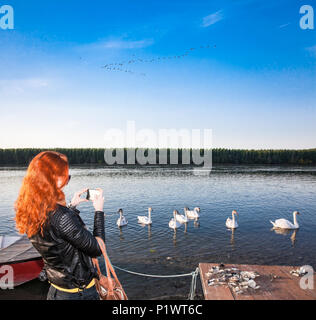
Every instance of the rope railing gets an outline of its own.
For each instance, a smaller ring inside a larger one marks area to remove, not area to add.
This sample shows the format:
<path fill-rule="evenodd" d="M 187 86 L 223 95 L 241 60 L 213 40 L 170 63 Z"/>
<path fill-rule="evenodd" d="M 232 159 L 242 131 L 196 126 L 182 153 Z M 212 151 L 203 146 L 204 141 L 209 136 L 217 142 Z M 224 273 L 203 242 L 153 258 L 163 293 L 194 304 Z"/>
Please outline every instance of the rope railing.
<path fill-rule="evenodd" d="M 188 299 L 193 301 L 196 295 L 196 288 L 197 278 L 199 273 L 199 269 L 198 267 L 193 271 L 189 273 L 172 275 L 164 275 L 146 274 L 128 270 L 114 265 L 112 265 L 115 269 L 131 274 L 140 276 L 156 278 L 169 278 L 186 277 L 190 276 L 192 277 L 189 295 Z"/>

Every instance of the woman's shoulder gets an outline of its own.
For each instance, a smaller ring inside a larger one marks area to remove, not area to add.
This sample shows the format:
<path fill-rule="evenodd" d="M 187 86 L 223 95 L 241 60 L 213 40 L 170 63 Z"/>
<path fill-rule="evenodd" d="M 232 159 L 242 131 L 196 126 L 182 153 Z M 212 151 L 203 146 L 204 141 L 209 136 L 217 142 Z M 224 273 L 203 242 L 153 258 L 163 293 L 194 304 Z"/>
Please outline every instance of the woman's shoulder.
<path fill-rule="evenodd" d="M 57 204 L 57 207 L 55 211 L 57 211 L 61 213 L 67 213 L 72 214 L 74 213 L 79 214 L 80 212 L 76 207 L 68 206 L 64 206 L 60 204 Z"/>
<path fill-rule="evenodd" d="M 74 217 L 74 212 L 72 210 L 65 206 L 58 204 L 55 210 L 50 213 L 50 219 L 53 223 L 56 222 L 60 221 L 60 219 L 66 216 L 68 216 L 70 219 L 73 215 Z"/>
<path fill-rule="evenodd" d="M 66 224 L 71 222 L 75 223 L 79 223 L 80 225 L 84 225 L 84 223 L 79 215 L 80 211 L 74 208 L 69 208 L 65 206 L 58 204 L 57 207 L 51 216 L 53 220 L 53 224 L 58 225 L 61 223 Z"/>
<path fill-rule="evenodd" d="M 65 214 L 70 214 L 72 213 L 70 209 L 67 207 L 60 204 L 57 204 L 57 206 L 55 210 L 53 211 L 54 213 Z"/>

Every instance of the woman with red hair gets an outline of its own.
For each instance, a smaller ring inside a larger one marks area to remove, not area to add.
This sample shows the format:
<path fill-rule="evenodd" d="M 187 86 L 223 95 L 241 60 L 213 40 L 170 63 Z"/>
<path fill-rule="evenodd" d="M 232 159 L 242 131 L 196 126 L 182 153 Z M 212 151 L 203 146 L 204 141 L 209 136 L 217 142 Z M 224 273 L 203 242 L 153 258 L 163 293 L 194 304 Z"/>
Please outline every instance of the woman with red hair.
<path fill-rule="evenodd" d="M 67 208 L 63 189 L 70 181 L 68 160 L 66 156 L 60 153 L 51 151 L 46 151 L 39 154 L 31 161 L 15 204 L 16 218 L 16 227 L 21 234 L 26 233 L 33 245 L 43 257 L 45 272 L 51 285 L 46 299 L 52 300 L 75 299 L 99 299 L 93 280 L 98 277 L 91 259 L 102 254 L 95 236 L 101 237 L 105 241 L 103 203 L 104 205 L 103 191 L 99 189 L 99 193 L 92 202 L 95 209 L 93 234 L 87 230 L 76 207 L 80 203 L 88 200 L 79 198 L 87 189 L 77 192 L 74 196 L 69 206 Z"/>

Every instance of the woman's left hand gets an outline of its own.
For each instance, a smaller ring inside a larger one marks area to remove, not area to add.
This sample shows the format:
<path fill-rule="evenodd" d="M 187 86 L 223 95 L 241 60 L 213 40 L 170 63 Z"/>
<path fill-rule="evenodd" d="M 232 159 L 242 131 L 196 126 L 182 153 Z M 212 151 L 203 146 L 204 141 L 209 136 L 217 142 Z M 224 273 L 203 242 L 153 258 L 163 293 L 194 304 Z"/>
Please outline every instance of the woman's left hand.
<path fill-rule="evenodd" d="M 72 207 L 76 207 L 79 204 L 83 202 L 87 202 L 90 201 L 84 198 L 81 198 L 81 195 L 86 192 L 87 192 L 88 188 L 84 189 L 75 193 L 72 199 L 70 204 Z"/>

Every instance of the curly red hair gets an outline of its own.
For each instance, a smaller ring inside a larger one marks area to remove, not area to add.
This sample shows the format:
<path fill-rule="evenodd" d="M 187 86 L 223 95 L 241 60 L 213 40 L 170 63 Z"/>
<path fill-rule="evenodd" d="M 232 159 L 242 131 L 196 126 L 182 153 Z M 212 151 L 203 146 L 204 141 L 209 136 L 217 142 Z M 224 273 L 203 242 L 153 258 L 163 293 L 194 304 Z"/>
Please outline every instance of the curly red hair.
<path fill-rule="evenodd" d="M 48 213 L 55 210 L 57 206 L 57 203 L 65 203 L 65 196 L 62 189 L 69 181 L 69 169 L 68 160 L 66 156 L 60 153 L 52 151 L 44 151 L 35 156 L 29 165 L 26 175 L 23 180 L 19 195 L 15 203 L 15 208 L 16 214 L 15 219 L 16 223 L 16 227 L 21 234 L 26 233 L 28 237 L 31 237 L 40 231 L 43 232 L 43 226 L 47 218 Z"/>

